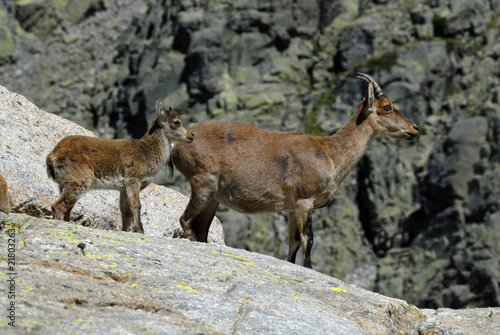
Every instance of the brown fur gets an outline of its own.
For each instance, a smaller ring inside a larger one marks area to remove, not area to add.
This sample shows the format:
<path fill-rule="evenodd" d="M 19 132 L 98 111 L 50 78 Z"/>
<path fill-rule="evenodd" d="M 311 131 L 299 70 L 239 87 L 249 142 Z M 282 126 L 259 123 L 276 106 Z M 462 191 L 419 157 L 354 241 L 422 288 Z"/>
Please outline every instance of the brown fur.
<path fill-rule="evenodd" d="M 172 157 L 175 166 L 190 182 L 192 190 L 190 202 L 179 220 L 189 240 L 206 242 L 208 230 L 219 203 L 243 213 L 263 213 L 284 210 L 289 212 L 289 248 L 288 261 L 294 262 L 298 248 L 301 244 L 304 252 L 303 265 L 311 268 L 310 254 L 313 242 L 311 219 L 312 210 L 326 205 L 330 202 L 343 179 L 356 166 L 375 135 L 384 135 L 396 138 L 412 140 L 418 133 L 416 125 L 405 118 L 394 108 L 390 100 L 382 94 L 374 98 L 373 86 L 369 83 L 368 92 L 369 99 L 362 101 L 354 114 L 334 136 L 324 137 L 292 132 L 273 132 L 236 122 L 221 122 L 205 121 L 194 126 L 192 130 L 196 137 L 191 144 L 178 143 L 173 146 Z M 369 111 L 368 100 L 374 101 Z M 385 111 L 383 106 L 389 106 L 392 111 Z"/>
<path fill-rule="evenodd" d="M 61 194 L 59 199 L 53 203 L 52 208 L 55 219 L 69 221 L 71 211 L 80 196 L 89 188 L 98 189 L 115 189 L 120 191 L 120 208 L 122 215 L 122 230 L 126 232 L 133 221 L 132 231 L 143 233 L 143 228 L 140 219 L 140 208 L 139 193 L 170 159 L 171 141 L 191 142 L 194 135 L 184 126 L 178 113 L 173 110 L 166 111 L 160 99 L 156 105 L 156 114 L 149 130 L 140 140 L 130 139 L 109 140 L 84 136 L 69 136 L 60 141 L 46 158 L 47 172 L 48 176 L 59 184 Z"/>
<path fill-rule="evenodd" d="M 8 195 L 8 186 L 6 181 L 2 175 L 0 173 L 0 211 L 5 212 L 3 213 L 9 214 L 10 210 Z"/>

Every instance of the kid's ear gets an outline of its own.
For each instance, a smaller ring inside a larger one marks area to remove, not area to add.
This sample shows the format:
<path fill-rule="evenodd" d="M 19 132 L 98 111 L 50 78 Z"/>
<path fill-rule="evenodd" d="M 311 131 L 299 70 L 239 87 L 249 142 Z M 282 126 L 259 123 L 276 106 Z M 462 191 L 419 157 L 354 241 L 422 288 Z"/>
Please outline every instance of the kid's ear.
<path fill-rule="evenodd" d="M 156 111 L 157 121 L 160 126 L 163 127 L 166 125 L 165 121 L 167 118 L 166 112 L 165 108 L 161 99 L 158 99 L 157 103 L 156 101 Z"/>

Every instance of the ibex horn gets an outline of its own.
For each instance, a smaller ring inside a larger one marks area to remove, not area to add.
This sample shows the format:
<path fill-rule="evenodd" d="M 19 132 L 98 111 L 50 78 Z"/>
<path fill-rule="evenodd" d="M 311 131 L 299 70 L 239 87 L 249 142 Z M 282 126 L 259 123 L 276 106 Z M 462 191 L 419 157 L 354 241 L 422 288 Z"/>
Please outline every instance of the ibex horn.
<path fill-rule="evenodd" d="M 380 86 L 372 77 L 366 74 L 362 73 L 357 73 L 360 74 L 356 77 L 368 83 L 371 83 L 373 86 L 376 96 L 379 96 L 384 95 Z"/>

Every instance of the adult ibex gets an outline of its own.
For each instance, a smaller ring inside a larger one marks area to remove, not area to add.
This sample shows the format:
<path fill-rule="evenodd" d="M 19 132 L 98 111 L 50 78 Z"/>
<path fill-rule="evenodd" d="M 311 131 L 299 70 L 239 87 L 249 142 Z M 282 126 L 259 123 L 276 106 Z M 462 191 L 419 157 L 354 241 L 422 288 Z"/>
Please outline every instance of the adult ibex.
<path fill-rule="evenodd" d="M 52 207 L 54 219 L 69 221 L 71 211 L 80 196 L 88 189 L 115 189 L 120 191 L 120 208 L 122 216 L 122 230 L 127 231 L 132 220 L 132 231 L 143 233 L 143 228 L 140 218 L 140 207 L 139 192 L 150 183 L 151 180 L 167 162 L 172 172 L 172 164 L 170 158 L 172 141 L 191 142 L 194 135 L 183 124 L 177 111 L 170 109 L 166 111 L 161 100 L 156 102 L 156 114 L 148 131 L 141 139 L 125 139 L 109 140 L 84 136 L 69 136 L 61 140 L 49 154 L 46 159 L 47 171 L 48 176 L 59 184 L 61 194 L 58 200 L 53 203 Z"/>
<path fill-rule="evenodd" d="M 172 159 L 177 169 L 189 180 L 192 190 L 190 201 L 179 222 L 190 240 L 206 242 L 208 230 L 219 203 L 243 213 L 263 213 L 283 210 L 288 211 L 289 237 L 288 261 L 294 263 L 298 247 L 302 245 L 304 267 L 311 267 L 311 251 L 313 240 L 311 218 L 312 210 L 327 205 L 332 199 L 342 181 L 357 164 L 376 135 L 384 135 L 401 139 L 413 140 L 418 134 L 418 127 L 399 113 L 373 78 L 362 73 L 357 77 L 368 83 L 367 96 L 359 105 L 353 116 L 333 136 L 323 137 L 303 133 L 266 131 L 243 123 L 204 121 L 191 128 L 197 138 L 190 144 L 175 144 L 172 153 Z"/>
<path fill-rule="evenodd" d="M 8 195 L 8 186 L 6 181 L 2 175 L 0 173 L 0 211 L 5 212 L 3 213 L 9 214 L 10 209 Z"/>

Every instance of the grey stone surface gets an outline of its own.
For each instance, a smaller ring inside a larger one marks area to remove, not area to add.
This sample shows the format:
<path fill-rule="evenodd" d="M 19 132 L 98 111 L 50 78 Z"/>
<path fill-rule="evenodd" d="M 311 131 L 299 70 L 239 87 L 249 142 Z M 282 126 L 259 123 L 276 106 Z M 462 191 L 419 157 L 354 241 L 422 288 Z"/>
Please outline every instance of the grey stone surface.
<path fill-rule="evenodd" d="M 15 237 L 16 278 L 15 297 L 11 298 L 6 294 L 0 295 L 0 304 L 4 306 L 15 300 L 16 312 L 16 330 L 38 334 L 46 333 L 61 334 L 90 331 L 95 334 L 130 332 L 140 334 L 191 334 L 196 333 L 253 334 L 430 334 L 433 329 L 462 329 L 466 335 L 481 332 L 494 333 L 499 328 L 498 308 L 457 311 L 452 310 L 422 311 L 404 301 L 376 294 L 314 271 L 271 257 L 215 244 L 103 230 L 15 214 L 0 214 L 2 228 L 0 250 L 6 250 L 8 234 Z M 6 318 L 2 316 L 0 323 L 2 331 L 11 330 Z M 0 273 L 7 277 L 4 260 Z"/>
<path fill-rule="evenodd" d="M 47 178 L 45 163 L 45 157 L 61 139 L 69 135 L 79 135 L 95 136 L 93 133 L 74 123 L 53 114 L 47 113 L 29 102 L 25 97 L 11 92 L 0 85 L 0 171 L 8 182 L 11 212 L 24 213 L 40 217 L 52 217 L 51 204 L 59 197 L 59 191 L 56 183 Z M 146 235 L 169 236 L 181 237 L 182 231 L 178 220 L 189 200 L 178 192 L 159 185 L 151 184 L 141 192 L 141 214 Z M 93 190 L 86 193 L 77 203 L 72 212 L 71 220 L 76 223 L 97 228 L 117 230 L 121 228 L 121 216 L 119 208 L 119 195 L 117 191 Z M 220 222 L 216 218 L 209 234 L 210 241 L 224 244 L 224 236 Z"/>
<path fill-rule="evenodd" d="M 482 308 L 463 310 L 456 310 L 445 308 L 441 308 L 437 310 L 424 309 L 422 311 L 425 317 L 419 326 L 419 332 L 422 334 L 439 334 L 446 335 L 469 334 L 495 334 L 500 332 L 500 318 L 498 312 L 498 308 L 492 309 Z"/>

